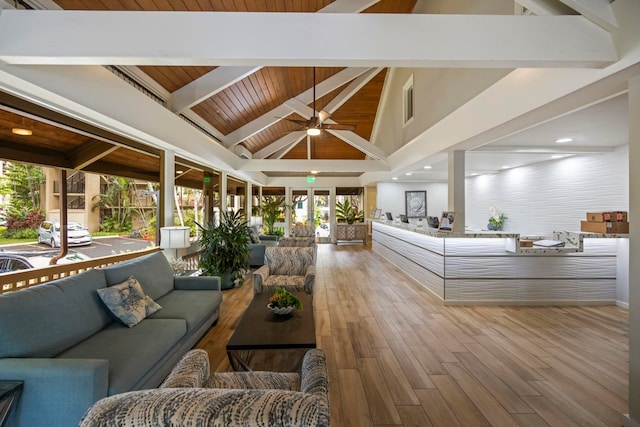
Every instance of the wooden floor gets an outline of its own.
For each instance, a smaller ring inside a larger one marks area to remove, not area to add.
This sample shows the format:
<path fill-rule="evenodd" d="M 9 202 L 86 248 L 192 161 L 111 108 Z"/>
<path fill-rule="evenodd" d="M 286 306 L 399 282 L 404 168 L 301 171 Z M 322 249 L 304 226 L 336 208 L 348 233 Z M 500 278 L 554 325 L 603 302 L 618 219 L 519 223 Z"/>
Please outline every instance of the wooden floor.
<path fill-rule="evenodd" d="M 354 245 L 318 245 L 316 293 L 314 297 L 317 341 L 328 357 L 332 427 L 381 426 L 621 426 L 622 414 L 628 412 L 628 312 L 614 306 L 476 307 L 448 307 L 392 265 L 366 247 Z M 214 371 L 230 370 L 224 348 L 240 316 L 252 297 L 251 281 L 249 277 L 241 288 L 225 291 L 219 324 L 206 335 L 196 347 L 208 350 Z"/>

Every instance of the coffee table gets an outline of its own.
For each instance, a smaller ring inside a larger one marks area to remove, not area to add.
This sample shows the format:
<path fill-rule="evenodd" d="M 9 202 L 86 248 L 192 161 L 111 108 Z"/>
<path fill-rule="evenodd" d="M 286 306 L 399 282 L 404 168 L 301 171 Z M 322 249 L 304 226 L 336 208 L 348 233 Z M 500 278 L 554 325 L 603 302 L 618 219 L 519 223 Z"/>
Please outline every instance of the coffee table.
<path fill-rule="evenodd" d="M 247 308 L 226 346 L 227 354 L 232 368 L 237 371 L 263 370 L 281 372 L 296 372 L 300 369 L 303 357 L 308 349 L 316 348 L 315 327 L 312 295 L 304 293 L 294 293 L 301 301 L 303 305 L 303 310 L 294 310 L 291 314 L 283 316 L 276 315 L 266 307 L 272 292 L 255 294 L 253 300 Z"/>

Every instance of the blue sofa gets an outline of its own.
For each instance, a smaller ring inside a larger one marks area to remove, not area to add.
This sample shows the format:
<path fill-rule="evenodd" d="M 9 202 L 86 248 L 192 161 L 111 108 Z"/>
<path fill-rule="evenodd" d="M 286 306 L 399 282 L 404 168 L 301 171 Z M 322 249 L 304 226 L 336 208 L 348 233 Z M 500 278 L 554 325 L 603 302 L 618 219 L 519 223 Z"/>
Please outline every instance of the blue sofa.
<path fill-rule="evenodd" d="M 24 380 L 24 389 L 19 402 L 8 422 L 9 427 L 55 427 L 77 426 L 84 412 L 99 399 L 124 392 L 157 387 L 180 359 L 217 321 L 222 300 L 219 277 L 174 277 L 171 267 L 163 253 L 157 252 L 133 260 L 85 272 L 23 290 L 0 295 L 0 380 Z M 145 293 L 163 307 L 131 328 L 114 319 L 99 297 L 96 290 L 125 281 L 130 276 L 135 276 Z"/>

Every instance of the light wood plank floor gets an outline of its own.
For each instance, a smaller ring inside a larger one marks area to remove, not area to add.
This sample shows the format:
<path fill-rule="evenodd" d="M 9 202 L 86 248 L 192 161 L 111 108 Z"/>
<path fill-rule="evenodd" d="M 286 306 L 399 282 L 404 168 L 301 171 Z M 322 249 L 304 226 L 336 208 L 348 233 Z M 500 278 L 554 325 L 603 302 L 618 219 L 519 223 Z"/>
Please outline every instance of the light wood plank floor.
<path fill-rule="evenodd" d="M 365 247 L 354 245 L 318 245 L 316 290 L 314 299 L 318 347 L 328 352 L 332 427 L 387 426 L 621 426 L 622 414 L 628 412 L 628 311 L 612 306 L 476 307 L 447 307 L 394 266 Z M 251 280 L 249 276 L 241 288 L 225 291 L 220 321 L 196 346 L 209 352 L 213 370 L 225 371 L 230 369 L 224 348 L 239 318 L 252 298 Z"/>

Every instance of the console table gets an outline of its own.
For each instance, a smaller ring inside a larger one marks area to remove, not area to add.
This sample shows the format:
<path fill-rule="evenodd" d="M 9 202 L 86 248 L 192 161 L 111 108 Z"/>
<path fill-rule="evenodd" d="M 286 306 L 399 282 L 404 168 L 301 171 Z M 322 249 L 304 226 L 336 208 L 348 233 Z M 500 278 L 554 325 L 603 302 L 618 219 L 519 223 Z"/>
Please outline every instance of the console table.
<path fill-rule="evenodd" d="M 365 246 L 368 232 L 368 224 L 364 223 L 356 223 L 352 224 L 338 223 L 336 226 L 336 241 L 361 241 Z"/>
<path fill-rule="evenodd" d="M 0 427 L 4 426 L 12 409 L 17 403 L 22 391 L 23 386 L 23 382 L 21 381 L 0 380 Z"/>

